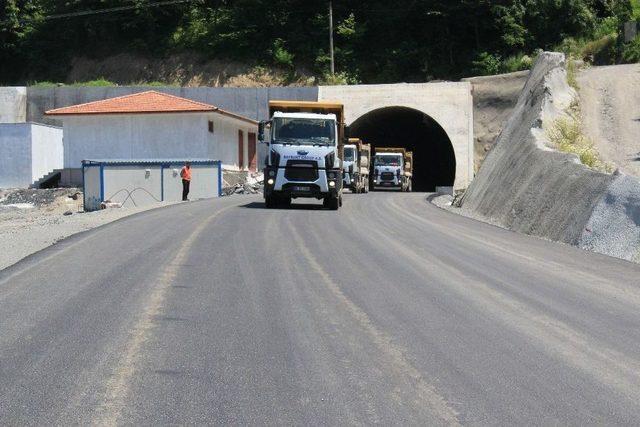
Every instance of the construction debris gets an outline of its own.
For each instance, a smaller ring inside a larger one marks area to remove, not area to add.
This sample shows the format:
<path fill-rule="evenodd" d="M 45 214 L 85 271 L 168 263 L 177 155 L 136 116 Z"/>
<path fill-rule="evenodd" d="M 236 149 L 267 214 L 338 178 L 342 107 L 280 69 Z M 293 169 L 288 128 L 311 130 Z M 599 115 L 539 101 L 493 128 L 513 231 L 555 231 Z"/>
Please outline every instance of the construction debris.
<path fill-rule="evenodd" d="M 74 200 L 82 199 L 82 193 L 75 188 L 54 188 L 50 189 L 0 189 L 0 207 L 24 209 L 33 208 L 41 208 L 52 204 L 59 198 L 66 196 Z"/>
<path fill-rule="evenodd" d="M 262 193 L 264 178 L 263 173 L 250 173 L 243 182 L 238 182 L 232 186 L 227 186 L 223 188 L 223 196 L 228 196 L 238 194 L 255 194 Z"/>
<path fill-rule="evenodd" d="M 116 208 L 120 208 L 122 207 L 122 203 L 112 202 L 109 200 L 105 201 L 100 204 L 100 209 Z"/>

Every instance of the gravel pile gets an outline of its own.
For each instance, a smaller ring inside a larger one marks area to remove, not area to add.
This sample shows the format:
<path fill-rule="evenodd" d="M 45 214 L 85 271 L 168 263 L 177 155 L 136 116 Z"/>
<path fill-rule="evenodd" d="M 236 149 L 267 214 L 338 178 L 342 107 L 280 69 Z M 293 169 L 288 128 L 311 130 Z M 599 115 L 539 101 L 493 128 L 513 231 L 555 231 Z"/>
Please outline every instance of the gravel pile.
<path fill-rule="evenodd" d="M 76 200 L 83 194 L 75 188 L 54 188 L 52 189 L 10 189 L 0 190 L 0 205 L 15 205 L 20 206 L 31 205 L 38 208 L 52 204 L 57 199 L 63 196 L 67 196 Z"/>

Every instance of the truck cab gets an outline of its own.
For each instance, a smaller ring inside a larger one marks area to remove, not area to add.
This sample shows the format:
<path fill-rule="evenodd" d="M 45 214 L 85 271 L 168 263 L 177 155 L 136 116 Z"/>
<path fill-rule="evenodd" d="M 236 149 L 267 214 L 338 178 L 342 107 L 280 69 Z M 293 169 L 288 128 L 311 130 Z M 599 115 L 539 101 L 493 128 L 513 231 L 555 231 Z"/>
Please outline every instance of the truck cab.
<path fill-rule="evenodd" d="M 394 188 L 403 191 L 411 191 L 412 187 L 412 153 L 407 151 L 403 148 L 376 148 L 376 154 L 374 160 L 374 175 L 373 180 L 374 188 Z"/>
<path fill-rule="evenodd" d="M 348 144 L 344 146 L 343 171 L 343 186 L 346 188 L 350 188 L 354 179 L 354 168 L 356 168 L 358 164 L 358 153 L 357 146 L 353 144 Z"/>
<path fill-rule="evenodd" d="M 367 193 L 369 190 L 369 173 L 371 149 L 370 144 L 366 144 L 360 138 L 348 138 L 348 144 L 344 146 L 343 171 L 343 186 L 350 189 L 352 193 Z"/>
<path fill-rule="evenodd" d="M 342 181 L 341 152 L 343 145 L 341 141 L 344 131 L 342 123 L 342 105 L 311 102 L 270 101 L 269 139 L 265 138 L 266 122 L 261 122 L 259 129 L 259 140 L 269 145 L 264 173 L 265 179 L 264 193 L 265 203 L 268 208 L 290 204 L 293 198 L 315 198 L 323 201 L 324 206 L 336 211 L 342 203 Z"/>

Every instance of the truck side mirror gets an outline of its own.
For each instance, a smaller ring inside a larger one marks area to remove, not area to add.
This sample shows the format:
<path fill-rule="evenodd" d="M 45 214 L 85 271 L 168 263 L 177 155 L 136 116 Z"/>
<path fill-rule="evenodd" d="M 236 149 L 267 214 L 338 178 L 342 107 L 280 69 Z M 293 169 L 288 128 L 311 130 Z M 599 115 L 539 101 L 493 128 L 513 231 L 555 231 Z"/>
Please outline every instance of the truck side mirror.
<path fill-rule="evenodd" d="M 266 122 L 264 121 L 260 121 L 258 124 L 258 141 L 261 143 L 265 142 L 264 141 L 264 132 L 266 124 Z"/>

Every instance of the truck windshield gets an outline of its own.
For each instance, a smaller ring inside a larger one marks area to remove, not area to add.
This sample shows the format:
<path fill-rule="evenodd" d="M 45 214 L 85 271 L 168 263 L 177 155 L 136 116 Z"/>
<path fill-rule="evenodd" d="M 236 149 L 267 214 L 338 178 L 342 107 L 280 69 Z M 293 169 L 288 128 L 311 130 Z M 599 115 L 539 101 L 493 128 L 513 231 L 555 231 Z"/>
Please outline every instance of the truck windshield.
<path fill-rule="evenodd" d="M 285 118 L 281 117 L 273 119 L 273 138 L 272 142 L 279 143 L 287 143 L 301 145 L 335 145 L 335 121 L 328 119 L 294 118 Z"/>
<path fill-rule="evenodd" d="M 400 164 L 400 156 L 376 156 L 375 161 L 375 165 L 382 166 L 399 166 Z"/>
<path fill-rule="evenodd" d="M 354 161 L 355 158 L 354 153 L 354 149 L 351 147 L 345 147 L 344 150 L 344 161 Z"/>

